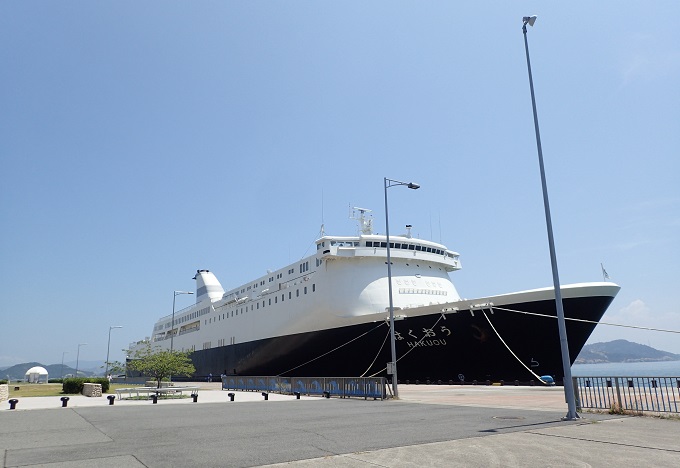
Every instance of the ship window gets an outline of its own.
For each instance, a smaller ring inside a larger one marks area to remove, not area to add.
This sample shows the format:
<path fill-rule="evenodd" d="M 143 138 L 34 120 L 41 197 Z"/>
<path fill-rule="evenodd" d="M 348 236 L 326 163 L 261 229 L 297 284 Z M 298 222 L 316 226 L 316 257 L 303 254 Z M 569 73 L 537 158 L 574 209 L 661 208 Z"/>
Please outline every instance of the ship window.
<path fill-rule="evenodd" d="M 271 299 L 268 300 L 269 304 L 267 305 L 271 305 Z"/>
<path fill-rule="evenodd" d="M 299 297 L 299 289 L 297 289 L 296 292 L 296 297 Z"/>
<path fill-rule="evenodd" d="M 399 248 L 401 248 L 401 244 L 400 243 L 396 243 L 392 245 L 391 244 L 391 248 L 401 249 Z"/>
<path fill-rule="evenodd" d="M 407 244 L 402 244 L 401 248 L 406 250 L 407 249 L 409 248 L 409 245 Z"/>
<path fill-rule="evenodd" d="M 414 248 L 418 251 L 421 251 L 422 249 L 423 248 L 419 245 L 418 245 Z"/>
<path fill-rule="evenodd" d="M 262 306 L 264 309 L 265 305 L 265 301 L 263 301 Z"/>
<path fill-rule="evenodd" d="M 292 297 L 292 292 L 289 292 L 289 299 L 293 298 Z"/>
<path fill-rule="evenodd" d="M 277 296 L 273 299 L 275 299 L 275 305 L 278 301 L 278 296 Z"/>
<path fill-rule="evenodd" d="M 380 247 L 385 248 L 387 246 L 386 242 L 381 242 L 380 245 Z M 374 245 L 375 247 L 375 244 Z"/>
<path fill-rule="evenodd" d="M 411 250 L 415 250 L 415 248 L 416 246 L 411 244 L 411 245 L 408 246 L 408 249 Z"/>
<path fill-rule="evenodd" d="M 285 299 L 285 294 L 282 294 L 282 303 Z"/>
<path fill-rule="evenodd" d="M 427 252 L 430 253 L 432 252 L 432 248 L 428 247 L 427 248 Z"/>
<path fill-rule="evenodd" d="M 259 309 L 259 301 L 256 305 L 257 307 L 255 308 Z"/>
<path fill-rule="evenodd" d="M 307 294 L 307 287 L 304 287 L 304 294 Z"/>
<path fill-rule="evenodd" d="M 315 284 L 313 284 L 312 287 L 312 292 L 315 292 Z"/>
<path fill-rule="evenodd" d="M 373 242 L 371 241 L 367 241 L 366 243 L 366 247 L 371 247 L 373 246 Z"/>
<path fill-rule="evenodd" d="M 252 311 L 254 306 L 252 304 L 250 310 Z M 247 312 L 247 309 L 246 310 Z"/>

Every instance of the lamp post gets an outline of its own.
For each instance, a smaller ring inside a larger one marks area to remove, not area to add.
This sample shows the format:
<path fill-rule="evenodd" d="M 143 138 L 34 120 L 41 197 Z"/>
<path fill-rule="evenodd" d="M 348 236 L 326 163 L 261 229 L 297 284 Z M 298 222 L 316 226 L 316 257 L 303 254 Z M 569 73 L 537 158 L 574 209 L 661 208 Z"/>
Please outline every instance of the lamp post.
<path fill-rule="evenodd" d="M 63 378 L 63 371 L 64 361 L 64 357 L 67 352 L 65 350 L 62 354 L 61 369 L 61 374 L 60 378 Z"/>
<path fill-rule="evenodd" d="M 385 219 L 386 227 L 387 266 L 388 276 L 389 315 L 390 323 L 391 362 L 392 372 L 392 382 L 394 398 L 398 399 L 398 389 L 397 366 L 394 321 L 394 312 L 392 286 L 391 263 L 391 257 L 389 231 L 388 196 L 388 188 L 395 186 L 406 186 L 410 189 L 418 189 L 421 185 L 410 182 L 405 182 L 384 178 Z"/>
<path fill-rule="evenodd" d="M 173 304 L 172 316 L 171 323 L 171 341 L 170 348 L 171 354 L 173 350 L 174 340 L 175 330 L 174 332 L 175 318 L 175 301 L 177 296 L 183 294 L 190 294 L 188 295 L 194 294 L 193 292 L 181 291 L 174 291 Z"/>
<path fill-rule="evenodd" d="M 523 31 L 529 79 L 538 156 L 541 179 L 548 240 L 555 294 L 555 299 L 561 350 L 561 355 L 564 375 L 563 379 L 565 395 L 568 407 L 568 412 L 564 419 L 569 420 L 579 419 L 579 415 L 576 413 L 575 396 L 574 396 L 564 313 L 555 249 L 550 211 L 545 173 L 537 114 L 527 37 L 527 24 L 533 26 L 536 20 L 536 16 L 523 17 Z"/>
<path fill-rule="evenodd" d="M 87 345 L 87 343 L 82 343 L 78 345 L 77 359 L 75 376 L 77 379 L 78 375 L 79 357 L 79 353 L 81 345 L 82 346 Z"/>
<path fill-rule="evenodd" d="M 123 327 L 121 326 L 110 326 L 109 329 L 108 337 L 107 352 L 106 364 L 105 377 L 108 377 L 109 357 L 110 344 L 111 330 L 114 329 L 118 329 Z"/>

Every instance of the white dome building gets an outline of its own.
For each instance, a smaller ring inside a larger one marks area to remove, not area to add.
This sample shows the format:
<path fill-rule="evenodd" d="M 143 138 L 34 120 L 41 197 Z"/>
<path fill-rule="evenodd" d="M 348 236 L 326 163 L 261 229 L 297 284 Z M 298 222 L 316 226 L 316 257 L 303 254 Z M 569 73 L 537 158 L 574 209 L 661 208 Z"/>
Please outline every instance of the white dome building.
<path fill-rule="evenodd" d="M 26 381 L 30 383 L 48 383 L 48 372 L 44 367 L 36 366 L 31 368 L 26 372 L 25 377 Z"/>

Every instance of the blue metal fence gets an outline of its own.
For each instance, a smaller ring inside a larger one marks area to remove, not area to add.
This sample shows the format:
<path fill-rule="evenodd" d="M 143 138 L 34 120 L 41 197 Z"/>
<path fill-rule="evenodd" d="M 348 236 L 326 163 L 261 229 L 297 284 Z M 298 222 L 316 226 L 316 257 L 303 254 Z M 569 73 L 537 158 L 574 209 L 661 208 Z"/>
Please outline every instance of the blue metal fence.
<path fill-rule="evenodd" d="M 604 409 L 618 409 L 626 411 L 669 413 L 680 413 L 680 377 L 573 377 L 575 391 L 577 399 L 577 407 L 581 408 Z"/>
<path fill-rule="evenodd" d="M 363 398 L 386 399 L 386 379 L 382 377 L 363 378 L 355 377 L 278 377 L 256 376 L 225 376 L 222 380 L 222 389 L 227 390 L 250 391 L 265 391 L 275 393 L 292 394 L 298 392 L 305 395 L 325 395 L 344 398 L 356 397 Z"/>

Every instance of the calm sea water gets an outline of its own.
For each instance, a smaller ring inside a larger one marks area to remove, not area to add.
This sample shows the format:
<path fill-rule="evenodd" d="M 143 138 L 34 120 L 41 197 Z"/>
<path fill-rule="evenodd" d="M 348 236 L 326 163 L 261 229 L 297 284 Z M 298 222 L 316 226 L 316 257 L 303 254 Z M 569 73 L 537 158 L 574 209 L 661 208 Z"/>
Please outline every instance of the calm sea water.
<path fill-rule="evenodd" d="M 585 364 L 576 364 L 572 366 L 572 376 L 577 377 L 680 377 L 680 361 L 665 361 L 661 362 L 651 362 L 617 363 Z"/>

